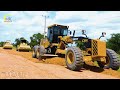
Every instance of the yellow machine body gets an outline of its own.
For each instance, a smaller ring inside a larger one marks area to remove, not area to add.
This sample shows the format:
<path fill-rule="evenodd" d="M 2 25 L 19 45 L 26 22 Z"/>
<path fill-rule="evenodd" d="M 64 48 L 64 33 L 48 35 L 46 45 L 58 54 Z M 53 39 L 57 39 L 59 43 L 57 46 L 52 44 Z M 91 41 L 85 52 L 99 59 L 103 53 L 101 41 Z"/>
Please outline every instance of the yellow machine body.
<path fill-rule="evenodd" d="M 20 51 L 30 51 L 31 49 L 31 47 L 25 43 L 21 43 L 21 44 L 17 46 L 17 49 Z"/>
<path fill-rule="evenodd" d="M 6 44 L 3 45 L 3 49 L 12 49 L 13 47 L 13 45 L 8 41 L 4 43 Z"/>
<path fill-rule="evenodd" d="M 82 50 L 83 56 L 84 61 L 91 61 L 98 60 L 105 61 L 106 53 L 106 42 L 102 41 L 99 39 L 91 39 L 91 47 L 87 48 L 84 50 Z M 47 47 L 51 48 L 56 47 L 56 50 L 54 54 L 56 55 L 59 54 L 64 54 L 65 56 L 67 49 L 67 44 L 75 42 L 72 37 L 67 35 L 65 36 L 58 35 L 57 40 L 58 38 L 60 42 L 57 43 L 49 41 L 51 40 L 49 39 L 53 37 L 41 39 L 40 46 L 44 46 L 44 48 L 49 48 Z M 62 28 L 66 27 L 64 25 L 60 25 L 54 24 L 48 27 L 49 28 L 53 28 L 51 27 L 57 26 Z M 82 39 L 81 42 L 88 42 L 88 39 Z M 68 29 L 68 26 L 67 27 Z M 54 37 L 54 34 L 53 35 Z"/>
<path fill-rule="evenodd" d="M 20 40 L 20 45 L 17 45 L 17 51 L 30 51 L 31 49 L 30 45 L 27 44 L 27 40 L 23 39 Z"/>

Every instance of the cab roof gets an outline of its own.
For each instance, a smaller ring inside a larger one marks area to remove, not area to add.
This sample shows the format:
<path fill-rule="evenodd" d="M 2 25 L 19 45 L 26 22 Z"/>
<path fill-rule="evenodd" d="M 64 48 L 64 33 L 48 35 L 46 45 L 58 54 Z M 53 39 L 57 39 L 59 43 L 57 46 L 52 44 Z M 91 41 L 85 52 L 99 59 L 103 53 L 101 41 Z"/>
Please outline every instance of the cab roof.
<path fill-rule="evenodd" d="M 55 26 L 59 26 L 64 28 L 65 27 L 69 28 L 69 26 L 62 25 L 56 24 L 54 24 L 47 27 L 50 28 Z"/>

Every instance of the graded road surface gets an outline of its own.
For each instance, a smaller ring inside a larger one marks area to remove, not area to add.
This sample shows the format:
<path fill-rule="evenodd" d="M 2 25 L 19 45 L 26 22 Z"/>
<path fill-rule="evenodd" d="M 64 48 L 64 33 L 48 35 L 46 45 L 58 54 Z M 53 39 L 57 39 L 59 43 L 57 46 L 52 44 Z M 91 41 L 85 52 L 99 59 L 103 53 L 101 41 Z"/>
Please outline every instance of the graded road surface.
<path fill-rule="evenodd" d="M 100 73 L 93 72 L 88 70 L 82 70 L 78 72 L 72 71 L 66 68 L 66 66 L 55 65 L 51 64 L 37 63 L 31 61 L 21 56 L 17 55 L 10 54 L 5 51 L 6 50 L 0 49 L 1 50 L 3 51 L 1 52 L 0 53 L 0 79 L 119 79 L 113 76 Z"/>

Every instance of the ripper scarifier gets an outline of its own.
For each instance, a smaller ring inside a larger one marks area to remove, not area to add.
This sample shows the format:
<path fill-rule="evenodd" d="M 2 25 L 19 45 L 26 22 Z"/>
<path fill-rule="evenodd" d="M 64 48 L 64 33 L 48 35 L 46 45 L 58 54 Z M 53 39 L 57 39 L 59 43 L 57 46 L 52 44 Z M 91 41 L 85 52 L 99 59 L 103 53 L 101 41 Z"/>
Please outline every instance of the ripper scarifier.
<path fill-rule="evenodd" d="M 61 25 L 55 24 L 48 27 L 47 37 L 42 39 L 40 43 L 40 46 L 34 46 L 33 49 L 33 57 L 36 58 L 40 59 L 45 58 L 48 56 L 58 56 L 62 54 L 65 55 L 65 61 L 68 68 L 72 70 L 80 70 L 83 66 L 85 63 L 85 61 L 97 61 L 99 66 L 102 68 L 111 68 L 115 70 L 117 70 L 119 67 L 120 66 L 120 62 L 117 55 L 115 51 L 106 48 L 106 42 L 100 40 L 101 37 L 104 37 L 105 33 L 103 32 L 99 39 L 92 39 L 88 38 L 86 34 L 85 35 L 85 30 L 82 30 L 82 34 L 86 36 L 85 37 L 79 36 L 80 37 L 75 37 L 75 29 L 72 36 L 70 36 L 68 34 L 69 31 L 71 35 L 71 31 L 67 29 L 70 27 L 68 26 Z M 71 44 L 76 41 L 80 41 L 79 42 L 83 43 L 84 48 L 76 47 L 69 46 L 68 44 Z"/>

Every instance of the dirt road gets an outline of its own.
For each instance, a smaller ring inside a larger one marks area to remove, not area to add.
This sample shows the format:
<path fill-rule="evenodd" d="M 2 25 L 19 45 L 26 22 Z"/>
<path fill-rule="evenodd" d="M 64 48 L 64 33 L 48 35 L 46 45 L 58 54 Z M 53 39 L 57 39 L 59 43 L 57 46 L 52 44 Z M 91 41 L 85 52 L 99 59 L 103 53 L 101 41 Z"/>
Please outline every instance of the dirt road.
<path fill-rule="evenodd" d="M 38 63 L 32 62 L 25 58 L 21 56 L 10 54 L 5 51 L 1 52 L 0 53 L 0 79 L 119 79 L 117 78 L 112 76 L 99 73 L 94 72 L 87 70 L 82 70 L 78 72 L 72 71 L 67 69 L 66 66 L 55 65 L 51 64 Z"/>

